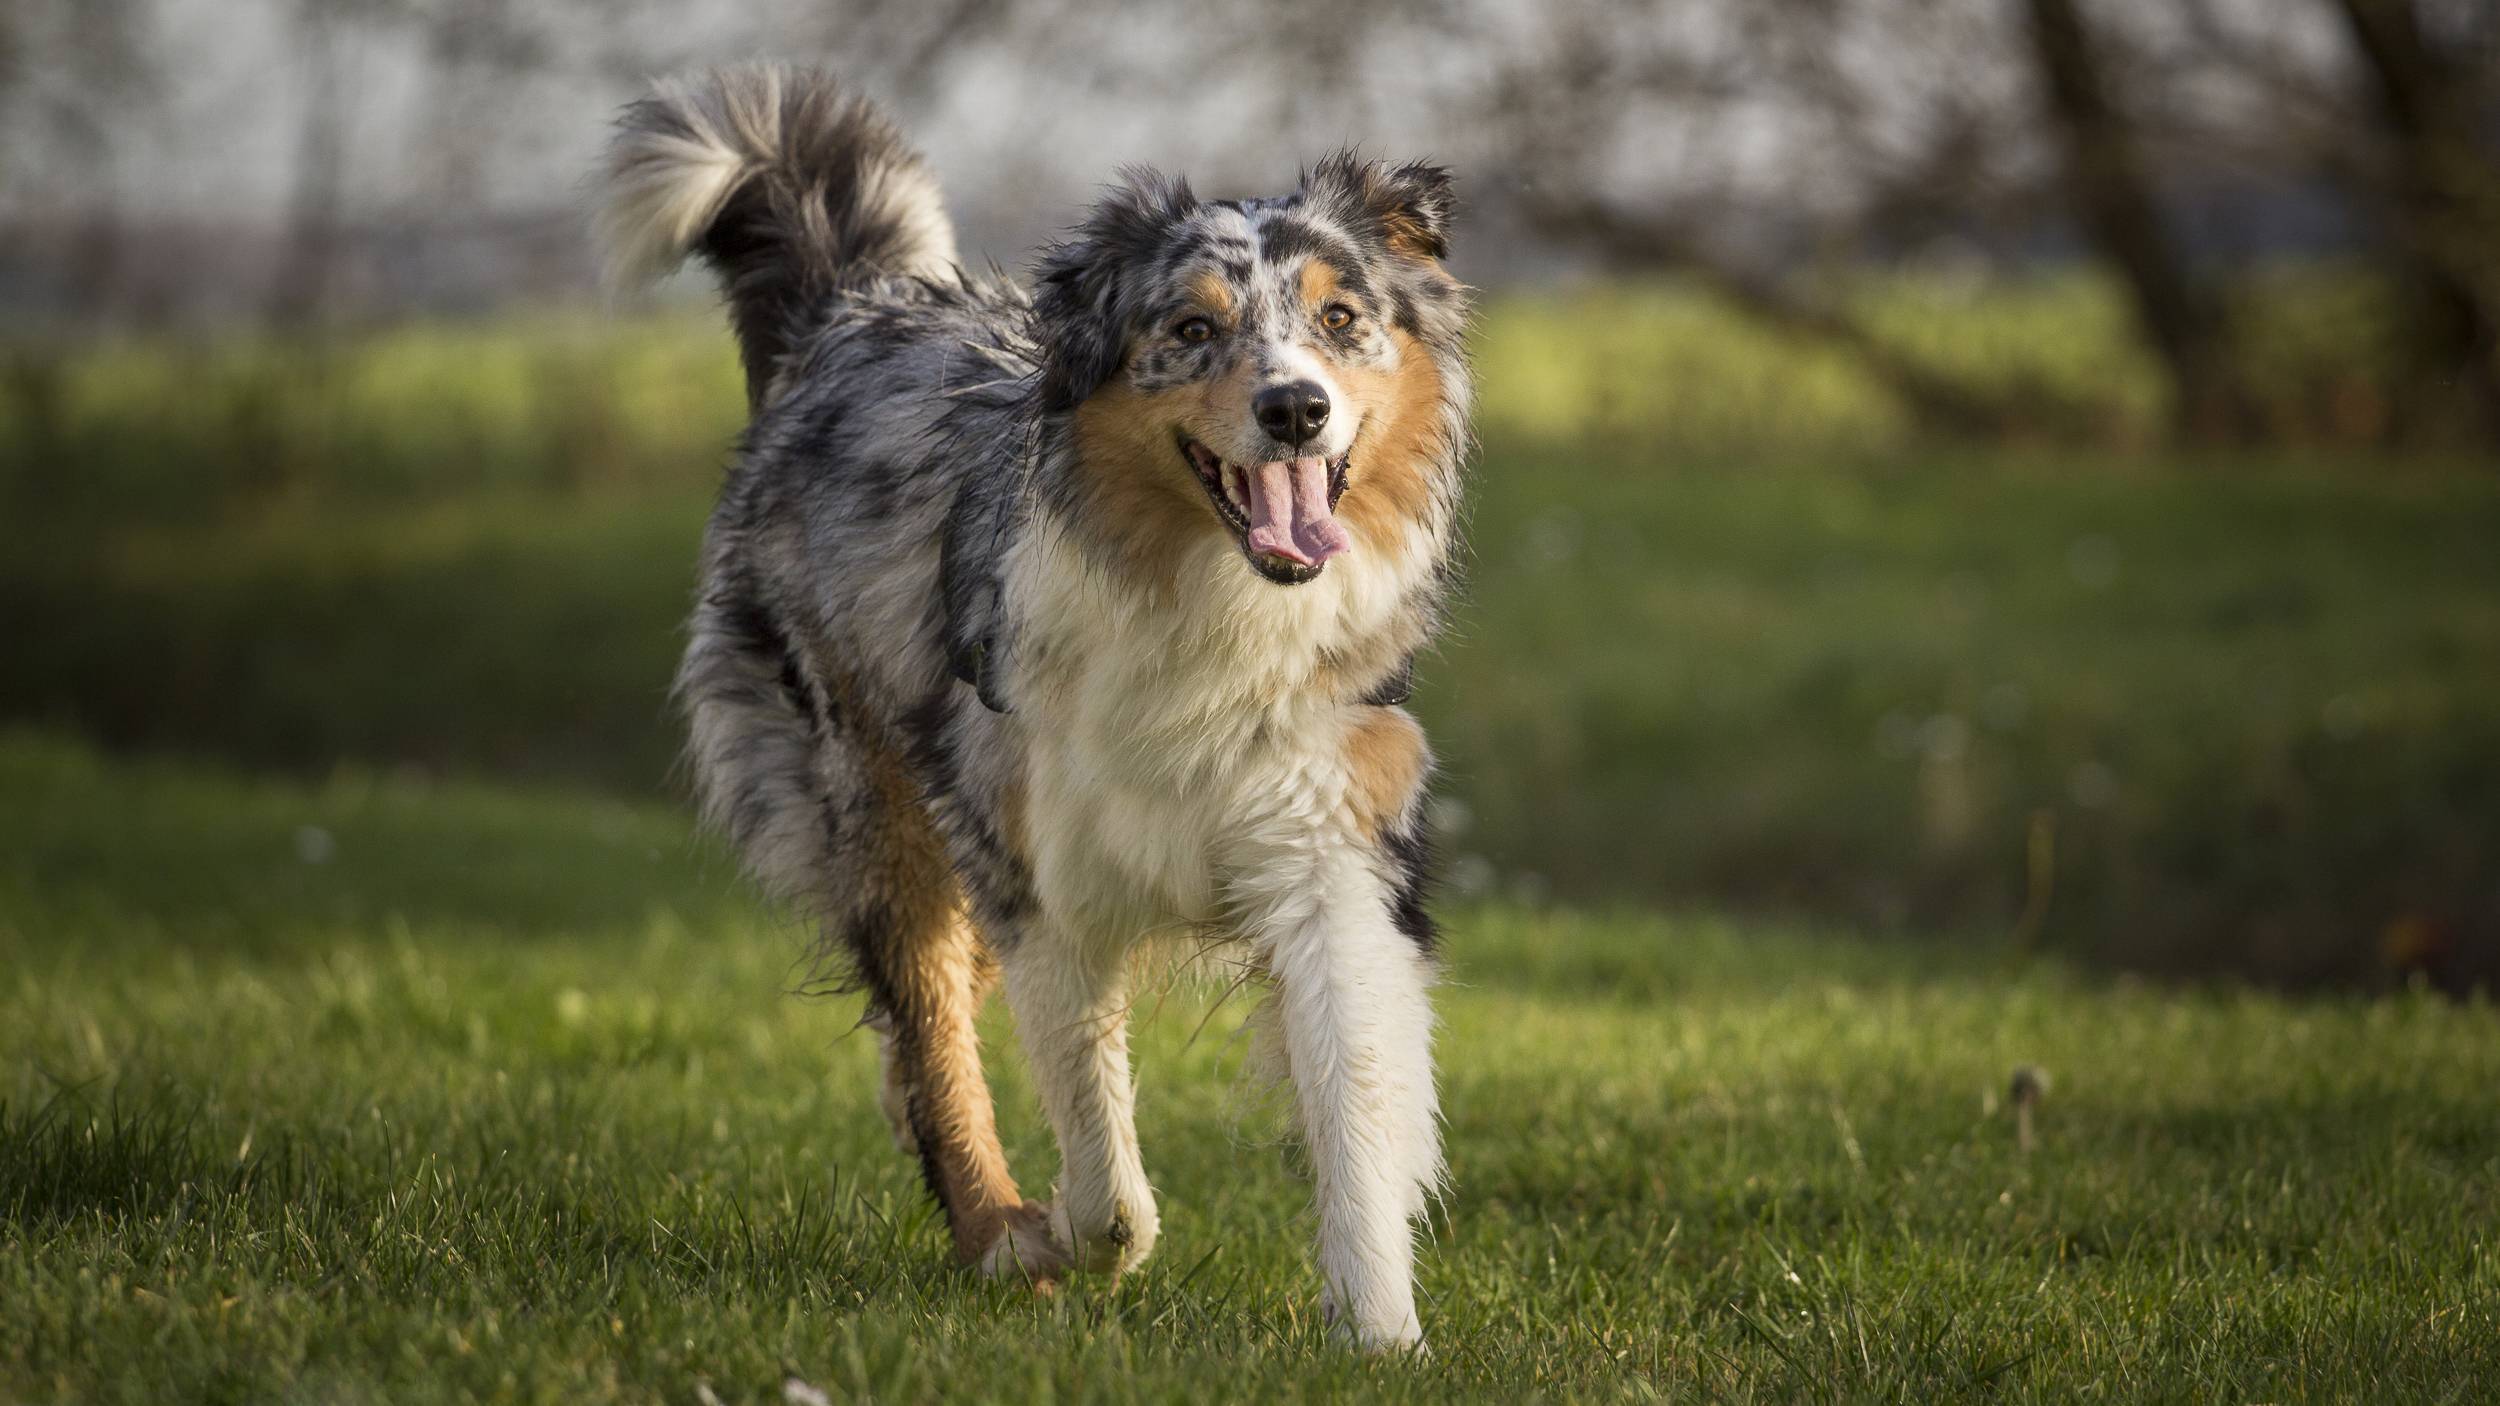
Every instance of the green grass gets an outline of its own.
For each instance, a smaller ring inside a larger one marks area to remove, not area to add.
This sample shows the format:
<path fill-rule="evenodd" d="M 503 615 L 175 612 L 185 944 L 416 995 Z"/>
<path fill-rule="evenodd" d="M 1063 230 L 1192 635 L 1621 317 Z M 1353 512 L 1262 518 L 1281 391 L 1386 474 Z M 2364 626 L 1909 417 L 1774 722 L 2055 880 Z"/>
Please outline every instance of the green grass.
<path fill-rule="evenodd" d="M 2251 971 L 2288 984 L 2388 981 L 2416 969 L 2458 988 L 2500 972 L 2500 552 L 2500 475 L 2450 466 L 2290 460 L 2133 464 L 2067 450 L 1884 458 L 1674 455 L 1635 439 L 1554 441 L 1513 432 L 1489 440 L 1473 484 L 1471 584 L 1447 641 L 1423 664 L 1420 706 L 1444 761 L 1460 879 L 1488 895 L 1740 906 L 1889 930 L 1947 928 L 2001 941 L 2032 911 L 2031 938 L 2075 957 L 2147 971 Z M 202 753 L 312 773 L 336 760 L 594 784 L 634 798 L 667 796 L 679 737 L 665 699 L 713 476 L 727 429 L 661 478 L 571 486 L 451 484 L 430 494 L 362 484 L 349 469 L 271 496 L 226 495 L 185 510 L 30 504 L 0 565 L 0 618 L 41 623 L 0 647 L 0 718 L 38 721 L 124 747 Z"/>
<path fill-rule="evenodd" d="M 1453 924 L 1443 1043 L 1454 1190 L 1423 1257 L 1430 1358 L 1372 1363 L 1332 1350 L 1314 1321 L 1304 1196 L 1273 1102 L 1240 1068 L 1242 1004 L 1174 980 L 1143 1003 L 1141 1128 L 1167 1216 L 1159 1258 L 1142 1274 L 1040 1300 L 944 1269 L 942 1237 L 874 1108 L 873 1053 L 849 999 L 789 995 L 801 936 L 749 904 L 671 809 L 595 797 L 342 772 L 314 786 L 183 764 L 112 762 L 81 746 L 23 732 L 0 737 L 0 1400 L 360 1400 L 773 1401 L 793 1375 L 840 1399 L 1273 1400 L 2484 1400 L 2500 1374 L 2500 1120 L 2500 1028 L 2489 1005 L 2413 996 L 2307 999 L 2110 985 L 2059 968 L 1719 919 L 1464 909 Z M 1014 1056 L 993 1056 L 1009 1149 L 1031 1185 L 1052 1163 Z M 2024 1061 L 2053 1072 L 2034 1152 L 2018 1152 L 1998 1091 Z"/>
<path fill-rule="evenodd" d="M 2003 398 L 2042 441 L 1937 452 L 1861 369 L 1669 287 L 1495 303 L 1477 348 L 1485 395 L 1469 596 L 1417 699 L 1442 754 L 1457 884 L 1443 1042 L 1454 1188 L 1425 1257 L 1429 1359 L 1370 1363 L 1333 1350 L 1314 1321 L 1306 1202 L 1275 1096 L 1242 1068 L 1244 1001 L 1175 977 L 1144 1002 L 1142 1130 L 1166 1212 L 1161 1257 L 1143 1274 L 1041 1300 L 952 1273 L 911 1167 L 886 1141 L 854 999 L 800 997 L 805 934 L 754 905 L 682 820 L 664 692 L 711 486 L 743 407 L 727 338 L 708 316 L 401 327 L 323 342 L 120 343 L 0 363 L 0 876 L 0 1400 L 777 1400 L 792 1376 L 841 1399 L 2488 1400 L 2499 1377 L 2500 1027 L 2487 997 L 2435 998 L 2500 973 L 2500 480 L 2488 466 L 2356 456 L 2385 410 L 2368 290 L 2296 272 L 2253 285 L 2251 367 L 2268 420 L 2308 450 L 2259 458 L 2142 457 L 2163 410 L 2111 290 L 2077 279 L 1977 290 L 1904 280 L 1858 298 L 1889 337 Z M 1052 1158 L 1013 1055 L 993 1062 L 1011 1156 L 1037 1192 Z M 2109 968 L 2346 983 L 2342 996 L 2135 983 Z M 2018 1151 L 2001 1092 L 2020 1063 L 2053 1072 L 2034 1151 Z"/>
<path fill-rule="evenodd" d="M 1867 291 L 1864 310 L 1900 343 L 2014 396 L 2027 384 L 2089 407 L 2103 431 L 2080 442 L 1931 450 L 1861 369 L 1670 286 L 1493 302 L 1477 342 L 1485 442 L 1471 494 L 1472 586 L 1418 696 L 1442 757 L 1461 887 L 1493 899 L 1705 905 L 2041 948 L 2116 969 L 2387 987 L 2419 973 L 2451 991 L 2500 978 L 2500 478 L 2490 464 L 2396 459 L 2321 448 L 2224 459 L 2130 454 L 2161 420 L 2158 392 L 2110 288 L 2066 278 L 1976 290 L 1905 280 Z M 744 409 L 730 339 L 708 314 L 617 321 L 557 314 L 488 324 L 396 327 L 330 341 L 133 342 L 13 359 L 0 379 L 0 620 L 32 622 L 0 644 L 0 714 L 133 750 L 202 754 L 314 776 L 335 762 L 592 785 L 635 800 L 668 796 L 678 737 L 665 700 L 703 515 Z M 2279 273 L 2263 299 L 2269 414 L 2368 417 L 2371 321 L 2351 288 Z"/>
<path fill-rule="evenodd" d="M 1800 461 L 1673 468 L 1629 449 L 1496 444 L 1486 455 L 1472 513 L 1477 568 L 1457 636 L 1426 670 L 1421 706 L 1472 821 L 1464 842 L 1545 890 L 1835 913 L 1876 928 L 1954 927 L 2001 937 L 2036 903 L 2045 939 L 2071 953 L 2142 970 L 2236 969 L 2290 981 L 2382 977 L 2381 960 L 2423 930 L 2453 974 L 2500 972 L 2500 586 L 2500 477 L 2282 462 L 2127 464 L 2069 454 L 1963 456 L 1854 468 Z"/>

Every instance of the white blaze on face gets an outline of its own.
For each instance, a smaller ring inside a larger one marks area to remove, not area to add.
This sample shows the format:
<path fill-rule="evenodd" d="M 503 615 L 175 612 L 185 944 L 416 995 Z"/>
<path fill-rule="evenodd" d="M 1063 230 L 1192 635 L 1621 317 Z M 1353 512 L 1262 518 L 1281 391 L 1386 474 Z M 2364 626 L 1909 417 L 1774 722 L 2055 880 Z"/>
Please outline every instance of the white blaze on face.
<path fill-rule="evenodd" d="M 1276 385 L 1303 380 L 1319 387 L 1331 406 L 1331 416 L 1316 439 L 1299 447 L 1322 458 L 1333 460 L 1348 452 L 1356 426 L 1348 404 L 1333 375 L 1329 363 L 1303 344 L 1281 339 L 1260 348 L 1261 385 Z M 1243 406 L 1244 421 L 1248 434 L 1266 438 L 1250 415 L 1249 406 Z"/>

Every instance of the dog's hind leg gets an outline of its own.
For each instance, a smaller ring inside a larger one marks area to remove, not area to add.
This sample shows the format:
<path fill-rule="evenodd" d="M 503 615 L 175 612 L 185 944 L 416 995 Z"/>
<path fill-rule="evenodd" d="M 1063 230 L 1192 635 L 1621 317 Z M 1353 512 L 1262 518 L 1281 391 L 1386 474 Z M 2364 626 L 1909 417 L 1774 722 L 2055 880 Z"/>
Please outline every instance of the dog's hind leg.
<path fill-rule="evenodd" d="M 806 909 L 822 924 L 826 946 L 870 996 L 869 1024 L 878 1029 L 887 1067 L 882 1101 L 898 1111 L 931 1190 L 947 1217 L 958 1257 L 968 1262 L 1005 1258 L 1043 1279 L 1057 1270 L 1043 1210 L 1024 1203 L 1006 1167 L 980 1062 L 975 1018 L 993 977 L 965 913 L 962 893 L 911 773 L 869 720 L 826 689 L 827 678 L 806 666 L 787 631 L 732 577 L 714 585 L 699 606 L 678 686 L 691 720 L 690 758 L 708 817 L 736 843 L 749 869 L 774 895 Z"/>
<path fill-rule="evenodd" d="M 900 1109 L 898 1139 L 919 1156 L 928 1187 L 947 1215 L 958 1259 L 1047 1281 L 1063 1266 L 1048 1235 L 1043 1209 L 1024 1202 L 1007 1167 L 996 1131 L 993 1100 L 982 1070 L 976 1018 L 996 976 L 966 915 L 958 884 L 910 781 L 892 757 L 872 753 L 867 760 L 868 792 L 857 803 L 876 807 L 878 824 L 854 830 L 859 891 L 830 918 L 849 964 L 870 997 L 870 1023 L 880 1030 L 889 1116 Z"/>

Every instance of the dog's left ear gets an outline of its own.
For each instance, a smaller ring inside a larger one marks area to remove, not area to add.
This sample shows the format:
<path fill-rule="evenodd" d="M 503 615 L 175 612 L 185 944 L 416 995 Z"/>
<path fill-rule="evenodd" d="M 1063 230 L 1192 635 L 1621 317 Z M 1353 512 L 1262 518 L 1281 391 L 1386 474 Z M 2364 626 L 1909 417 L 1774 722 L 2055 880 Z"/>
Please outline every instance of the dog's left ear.
<path fill-rule="evenodd" d="M 1044 251 L 1037 267 L 1035 309 L 1045 347 L 1043 388 L 1045 409 L 1062 411 L 1081 402 L 1119 370 L 1125 353 L 1128 321 L 1127 271 L 1150 266 L 1172 228 L 1196 210 L 1198 203 L 1186 180 L 1137 165 L 1122 169 L 1120 182 L 1107 191 L 1072 237 Z"/>
<path fill-rule="evenodd" d="M 1305 199 L 1333 207 L 1340 217 L 1373 228 L 1391 249 L 1414 259 L 1447 258 L 1449 230 L 1455 207 L 1452 173 L 1444 167 L 1422 162 L 1398 164 L 1361 160 L 1349 151 L 1340 151 L 1323 160 L 1302 178 Z"/>

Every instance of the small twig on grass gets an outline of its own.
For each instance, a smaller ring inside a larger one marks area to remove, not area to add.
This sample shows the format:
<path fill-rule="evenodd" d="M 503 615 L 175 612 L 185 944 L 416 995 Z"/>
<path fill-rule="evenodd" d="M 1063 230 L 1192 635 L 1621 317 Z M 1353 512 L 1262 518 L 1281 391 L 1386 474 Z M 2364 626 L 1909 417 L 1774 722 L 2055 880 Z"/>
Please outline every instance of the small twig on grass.
<path fill-rule="evenodd" d="M 2046 1071 L 2034 1065 L 2020 1065 L 2012 1073 L 2010 1095 L 2015 1115 L 2018 1151 L 2027 1157 L 2034 1148 L 2034 1112 L 2050 1085 L 2050 1078 Z"/>

